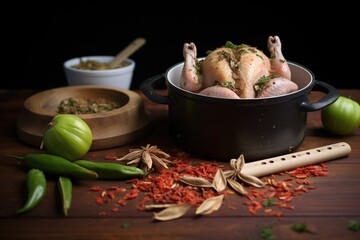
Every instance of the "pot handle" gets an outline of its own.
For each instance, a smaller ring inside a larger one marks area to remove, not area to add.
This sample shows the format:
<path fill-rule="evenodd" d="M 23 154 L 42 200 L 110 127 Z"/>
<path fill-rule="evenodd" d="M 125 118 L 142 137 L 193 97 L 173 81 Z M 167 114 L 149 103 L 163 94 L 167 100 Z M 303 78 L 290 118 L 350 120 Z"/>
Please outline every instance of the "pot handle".
<path fill-rule="evenodd" d="M 339 96 L 339 93 L 337 89 L 330 85 L 324 82 L 315 80 L 315 84 L 313 88 L 312 87 L 312 91 L 318 91 L 326 93 L 326 95 L 317 102 L 303 102 L 299 105 L 301 110 L 310 112 L 311 111 L 316 111 L 326 107 L 327 106 L 336 101 Z"/>
<path fill-rule="evenodd" d="M 155 76 L 154 76 L 142 82 L 139 87 L 143 94 L 152 101 L 156 103 L 163 104 L 167 104 L 169 103 L 169 99 L 168 96 L 164 96 L 157 94 L 154 88 L 154 87 L 159 86 L 162 82 L 159 81 L 165 78 L 165 74 L 160 74 Z"/>

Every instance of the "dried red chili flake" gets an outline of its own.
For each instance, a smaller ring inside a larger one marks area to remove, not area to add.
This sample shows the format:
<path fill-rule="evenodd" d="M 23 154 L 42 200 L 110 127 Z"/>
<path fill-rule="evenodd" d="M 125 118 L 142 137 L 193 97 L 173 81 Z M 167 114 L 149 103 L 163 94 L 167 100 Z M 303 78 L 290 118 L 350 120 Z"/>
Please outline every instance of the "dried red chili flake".
<path fill-rule="evenodd" d="M 126 203 L 125 199 L 121 199 L 117 201 L 118 204 L 124 206 L 126 205 Z"/>
<path fill-rule="evenodd" d="M 248 212 L 254 215 L 258 214 L 257 213 L 251 206 L 248 206 Z"/>
<path fill-rule="evenodd" d="M 100 205 L 102 205 L 106 203 L 107 201 L 102 198 L 101 196 L 97 196 L 96 199 L 96 203 Z"/>
<path fill-rule="evenodd" d="M 282 199 L 284 202 L 289 202 L 293 200 L 293 196 L 289 195 L 285 197 Z"/>
<path fill-rule="evenodd" d="M 181 201 L 175 203 L 183 203 L 188 204 L 194 206 L 200 204 L 206 199 L 212 197 L 220 195 L 212 189 L 204 190 L 201 191 L 201 189 L 188 186 L 185 187 L 180 187 L 181 191 L 183 195 Z"/>
<path fill-rule="evenodd" d="M 267 184 L 263 189 L 259 189 L 251 187 L 249 187 L 249 193 L 245 196 L 251 201 L 246 201 L 244 204 L 248 206 L 248 212 L 251 214 L 256 214 L 258 210 L 255 204 L 264 202 L 268 198 L 273 198 L 278 200 L 274 203 L 275 207 L 284 209 L 293 210 L 295 206 L 287 204 L 292 201 L 294 197 L 306 193 L 311 189 L 317 188 L 313 185 L 305 187 L 304 185 L 312 184 L 307 177 L 316 176 L 326 176 L 328 172 L 326 167 L 323 163 L 322 165 L 313 165 L 294 169 L 286 173 L 292 177 L 290 178 L 283 178 L 283 180 L 277 180 L 277 176 L 282 177 L 284 174 L 271 175 L 271 176 L 262 180 Z M 265 208 L 264 212 L 269 215 L 276 216 L 281 216 L 283 212 L 279 211 L 275 211 L 270 208 Z M 296 184 L 291 183 L 294 177 Z"/>
<path fill-rule="evenodd" d="M 122 187 L 114 186 L 110 186 L 105 188 L 107 189 L 105 190 L 114 191 L 120 191 L 118 192 L 122 191 L 125 191 L 126 189 Z"/>
<path fill-rule="evenodd" d="M 289 205 L 284 203 L 278 206 L 282 208 L 291 209 L 291 210 L 294 209 L 296 208 L 292 205 Z"/>
<path fill-rule="evenodd" d="M 175 193 L 176 194 L 171 195 L 169 200 L 175 202 L 179 202 L 181 200 L 181 196 L 180 196 Z"/>
<path fill-rule="evenodd" d="M 324 176 L 328 176 L 328 172 L 326 171 L 319 171 L 315 174 L 317 175 L 314 174 L 314 176 Z"/>
<path fill-rule="evenodd" d="M 90 191 L 97 192 L 102 191 L 102 188 L 98 187 L 92 187 L 91 186 Z"/>
<path fill-rule="evenodd" d="M 200 165 L 199 166 L 194 168 L 195 170 L 196 175 L 194 176 L 210 179 L 208 180 L 212 180 L 214 177 L 218 169 L 219 168 L 217 164 L 210 164 L 200 163 Z"/>
<path fill-rule="evenodd" d="M 287 178 L 282 181 L 293 181 L 293 178 Z"/>
<path fill-rule="evenodd" d="M 107 196 L 111 199 L 115 199 L 115 194 L 112 192 L 107 192 Z"/>
<path fill-rule="evenodd" d="M 307 179 L 296 179 L 296 183 L 300 184 L 304 184 L 308 185 L 312 183 L 306 178 Z"/>
<path fill-rule="evenodd" d="M 110 210 L 113 212 L 115 212 L 119 211 L 119 208 L 118 207 L 114 207 Z"/>
<path fill-rule="evenodd" d="M 171 170 L 179 174 L 189 175 L 192 176 L 205 178 L 211 180 L 212 180 L 216 173 L 219 167 L 220 166 L 216 163 L 204 163 L 202 162 L 197 166 L 192 165 L 191 161 L 182 159 L 176 159 L 178 160 L 174 160 L 174 166 Z"/>
<path fill-rule="evenodd" d="M 139 190 L 135 188 L 131 190 L 129 191 L 131 192 L 126 193 L 124 197 L 124 199 L 130 200 L 128 199 L 134 199 L 138 197 L 139 191 Z"/>
<path fill-rule="evenodd" d="M 248 211 L 250 213 L 254 215 L 256 214 L 259 209 L 263 208 L 263 206 L 257 201 L 248 201 L 243 204 L 247 205 Z"/>
<path fill-rule="evenodd" d="M 303 167 L 299 167 L 291 171 L 287 172 L 290 176 L 295 177 L 299 176 L 303 176 L 303 174 L 309 176 L 327 176 L 328 174 L 328 170 L 327 166 L 323 164 L 318 164 L 320 165 L 310 165 Z"/>
<path fill-rule="evenodd" d="M 103 192 L 96 198 L 97 204 L 102 205 L 113 199 L 117 199 L 115 193 L 122 192 L 126 193 L 121 198 L 116 200 L 116 203 L 121 206 L 125 206 L 128 200 L 139 198 L 140 191 L 144 193 L 138 204 L 138 209 L 145 210 L 145 205 L 155 203 L 164 203 L 187 204 L 195 206 L 201 204 L 205 199 L 220 195 L 213 188 L 203 188 L 195 187 L 183 184 L 179 179 L 184 175 L 205 178 L 211 182 L 220 166 L 215 162 L 211 163 L 200 163 L 192 166 L 192 162 L 186 158 L 177 159 L 172 157 L 173 163 L 169 169 L 161 169 L 157 174 L 148 175 L 146 179 L 133 179 L 125 181 L 130 184 L 132 189 L 128 190 L 122 187 L 113 186 L 105 187 L 106 191 L 99 187 L 92 187 L 91 191 Z M 292 210 L 296 207 L 290 204 L 294 197 L 305 193 L 311 189 L 316 189 L 314 185 L 303 187 L 312 183 L 307 179 L 312 176 L 326 176 L 328 173 L 327 167 L 323 164 L 297 168 L 291 171 L 275 174 L 263 179 L 266 184 L 264 188 L 249 187 L 249 193 L 244 195 L 250 200 L 243 203 L 247 205 L 248 213 L 255 214 L 263 208 L 266 215 L 281 217 L 283 212 L 272 208 L 276 208 Z M 277 199 L 272 206 L 263 206 L 262 203 L 270 198 Z M 110 212 L 116 212 L 120 209 L 114 206 Z M 224 193 L 234 194 L 234 192 L 228 190 Z M 229 209 L 237 209 L 233 206 L 229 206 Z M 108 156 L 109 161 L 114 158 Z M 287 173 L 290 177 L 283 177 Z M 278 176 L 283 180 L 277 180 Z M 103 197 L 108 196 L 108 198 Z"/>
<path fill-rule="evenodd" d="M 298 178 L 303 179 L 308 177 L 308 175 L 306 174 L 296 174 L 295 177 Z"/>
<path fill-rule="evenodd" d="M 300 191 L 307 192 L 308 190 L 302 185 L 299 186 L 293 189 L 295 191 Z"/>
<path fill-rule="evenodd" d="M 279 211 L 274 211 L 270 209 L 271 210 L 265 213 L 270 216 L 274 216 L 279 217 L 283 215 L 283 212 Z"/>
<path fill-rule="evenodd" d="M 115 156 L 107 155 L 109 156 L 105 156 L 104 159 L 109 160 L 115 160 L 118 158 Z"/>
<path fill-rule="evenodd" d="M 180 176 L 185 175 L 205 178 L 211 181 L 214 177 L 219 167 L 216 163 L 201 163 L 194 167 L 189 160 L 183 159 L 174 159 L 172 168 L 166 169 L 161 169 L 157 175 L 150 175 L 145 179 L 136 181 L 132 181 L 133 185 L 133 188 L 140 190 L 146 194 L 142 201 L 139 204 L 139 209 L 144 209 L 144 205 L 147 203 L 170 203 L 181 204 L 198 205 L 208 198 L 219 195 L 215 190 L 211 189 L 201 188 L 185 185 L 179 181 Z"/>

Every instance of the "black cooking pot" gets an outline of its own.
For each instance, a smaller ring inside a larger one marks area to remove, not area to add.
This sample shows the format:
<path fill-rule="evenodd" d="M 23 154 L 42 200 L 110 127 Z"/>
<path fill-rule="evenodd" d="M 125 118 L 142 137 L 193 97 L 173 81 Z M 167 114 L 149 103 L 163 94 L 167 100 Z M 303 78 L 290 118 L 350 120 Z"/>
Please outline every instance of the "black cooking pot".
<path fill-rule="evenodd" d="M 319 110 L 334 102 L 339 96 L 338 90 L 327 83 L 315 80 L 313 73 L 305 67 L 292 62 L 288 62 L 292 75 L 292 79 L 298 86 L 300 90 L 282 96 L 263 98 L 241 99 L 228 99 L 205 96 L 190 92 L 180 88 L 179 82 L 184 62 L 177 64 L 167 70 L 165 74 L 161 74 L 150 78 L 141 83 L 140 89 L 151 101 L 161 104 L 168 104 L 170 133 L 178 145 L 186 151 L 222 161 L 228 161 L 233 158 L 237 158 L 243 153 L 247 162 L 272 157 L 291 152 L 302 143 L 305 136 L 307 123 L 307 112 Z M 311 91 L 319 91 L 325 93 L 324 97 L 316 102 L 310 102 L 309 95 Z M 168 96 L 159 95 L 156 91 L 156 87 L 164 83 L 164 79 L 168 90 Z"/>

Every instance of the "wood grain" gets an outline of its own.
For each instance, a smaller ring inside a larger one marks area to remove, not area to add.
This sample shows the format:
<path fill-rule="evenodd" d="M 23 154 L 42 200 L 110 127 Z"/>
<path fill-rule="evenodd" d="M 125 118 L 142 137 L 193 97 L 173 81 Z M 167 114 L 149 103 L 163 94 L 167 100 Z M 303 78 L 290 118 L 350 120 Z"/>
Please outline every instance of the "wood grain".
<path fill-rule="evenodd" d="M 117 212 L 111 213 L 112 204 L 100 206 L 95 203 L 96 194 L 88 190 L 93 186 L 117 186 L 130 187 L 125 181 L 74 181 L 73 203 L 68 217 L 63 217 L 56 187 L 56 177 L 48 176 L 48 188 L 45 198 L 33 211 L 21 216 L 15 216 L 15 212 L 24 202 L 26 194 L 25 187 L 26 169 L 16 160 L 4 157 L 5 154 L 24 155 L 31 153 L 41 152 L 41 150 L 26 144 L 19 140 L 16 134 L 16 122 L 20 115 L 24 100 L 37 91 L 31 90 L 11 90 L 1 89 L 0 94 L 0 109 L 2 113 L 0 117 L 0 239 L 146 239 L 261 239 L 260 232 L 264 229 L 270 229 L 276 239 L 360 239 L 360 231 L 354 233 L 346 228 L 350 220 L 360 220 L 360 129 L 348 136 L 338 137 L 329 134 L 322 129 L 319 112 L 308 113 L 308 129 L 304 141 L 296 151 L 300 151 L 340 142 L 346 142 L 351 146 L 352 150 L 349 156 L 324 163 L 328 168 L 329 175 L 325 177 L 314 177 L 310 179 L 317 188 L 294 199 L 291 203 L 296 208 L 285 211 L 282 217 L 269 217 L 262 210 L 255 215 L 250 214 L 243 203 L 247 199 L 238 195 L 228 195 L 219 211 L 203 217 L 195 217 L 193 208 L 182 218 L 166 222 L 154 222 L 151 212 L 138 211 L 137 207 L 139 199 L 131 201 Z M 89 152 L 86 158 L 96 161 L 102 161 L 106 155 L 123 156 L 131 148 L 143 146 L 148 143 L 157 145 L 164 150 L 176 149 L 168 133 L 167 118 L 167 106 L 151 103 L 140 93 L 144 101 L 144 105 L 151 117 L 151 129 L 144 137 L 123 146 Z M 293 223 L 305 223 L 313 229 L 315 233 L 296 233 L 290 229 Z M 351 95 L 354 100 L 360 101 L 360 90 L 342 89 L 341 95 Z M 213 160 L 191 155 L 191 161 L 196 162 L 209 162 Z M 108 216 L 100 216 L 99 211 L 108 211 Z M 317 93 L 312 93 L 313 97 L 317 97 Z"/>

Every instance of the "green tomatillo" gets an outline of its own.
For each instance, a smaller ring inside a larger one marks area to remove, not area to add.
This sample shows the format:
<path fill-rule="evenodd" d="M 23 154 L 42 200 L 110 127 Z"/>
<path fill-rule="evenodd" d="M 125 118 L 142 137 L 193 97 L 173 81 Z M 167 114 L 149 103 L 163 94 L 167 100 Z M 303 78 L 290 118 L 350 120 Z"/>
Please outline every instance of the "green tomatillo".
<path fill-rule="evenodd" d="M 328 106 L 321 110 L 321 120 L 324 128 L 330 132 L 337 135 L 343 136 L 348 135 L 356 131 L 360 124 L 360 105 L 355 101 L 349 98 L 342 96 L 340 96 L 336 101 Z"/>
<path fill-rule="evenodd" d="M 49 128 L 44 132 L 41 149 L 43 145 L 47 151 L 51 154 L 59 156 L 72 161 L 82 158 L 89 150 L 91 146 L 92 142 L 92 132 L 90 128 L 86 122 L 79 117 L 75 115 L 69 114 L 57 114 L 52 120 L 49 124 Z"/>

